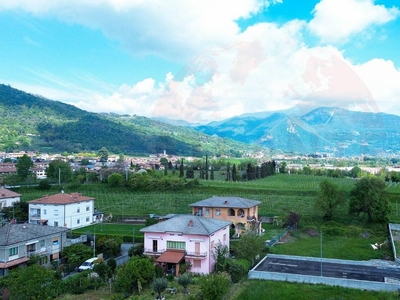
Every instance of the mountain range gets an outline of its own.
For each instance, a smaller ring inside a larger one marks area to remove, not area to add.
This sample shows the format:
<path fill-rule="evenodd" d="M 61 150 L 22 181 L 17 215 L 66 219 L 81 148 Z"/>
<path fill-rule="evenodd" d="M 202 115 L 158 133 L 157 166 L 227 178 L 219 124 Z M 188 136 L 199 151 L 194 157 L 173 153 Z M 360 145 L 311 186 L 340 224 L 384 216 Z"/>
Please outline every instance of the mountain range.
<path fill-rule="evenodd" d="M 294 109 L 272 112 L 262 112 L 237 116 L 231 118 L 202 125 L 164 118 L 156 120 L 136 115 L 121 115 L 110 113 L 101 114 L 88 112 L 73 106 L 34 95 L 0 84 L 0 151 L 29 150 L 52 152 L 71 152 L 96 151 L 105 146 L 111 153 L 122 153 L 128 155 L 148 155 L 165 151 L 169 154 L 186 156 L 223 155 L 238 157 L 256 152 L 273 153 L 322 154 L 333 156 L 392 156 L 400 154 L 400 117 L 392 114 L 351 111 L 335 107 L 320 107 L 303 114 Z"/>
<path fill-rule="evenodd" d="M 293 109 L 287 111 L 251 114 L 235 117 L 221 122 L 212 122 L 206 125 L 196 126 L 195 129 L 206 134 L 215 135 L 222 137 L 234 139 L 241 142 L 255 144 L 272 149 L 279 149 L 285 152 L 290 152 L 308 154 L 320 153 L 335 156 L 359 156 L 363 155 L 374 156 L 391 156 L 400 154 L 400 117 L 395 115 L 379 113 L 351 111 L 335 107 L 319 107 L 305 114 L 295 114 Z"/>
<path fill-rule="evenodd" d="M 109 113 L 93 113 L 82 110 L 74 106 L 51 100 L 46 99 L 40 96 L 29 94 L 6 85 L 0 85 L 0 151 L 33 150 L 46 153 L 64 152 L 71 153 L 99 151 L 103 146 L 112 153 L 130 155 L 145 155 L 163 153 L 185 156 L 202 156 L 207 154 L 239 157 L 255 150 L 256 146 L 224 138 L 204 134 L 193 129 L 180 126 L 176 126 L 135 115 L 121 115 Z"/>

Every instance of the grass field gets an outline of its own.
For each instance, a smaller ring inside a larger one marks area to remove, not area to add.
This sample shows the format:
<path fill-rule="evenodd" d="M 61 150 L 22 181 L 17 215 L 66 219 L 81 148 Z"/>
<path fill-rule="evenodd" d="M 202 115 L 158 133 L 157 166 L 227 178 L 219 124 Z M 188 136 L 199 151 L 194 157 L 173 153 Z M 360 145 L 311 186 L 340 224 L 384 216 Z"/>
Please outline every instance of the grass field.
<path fill-rule="evenodd" d="M 179 191 L 159 191 L 151 192 L 131 191 L 126 188 L 111 188 L 106 184 L 82 185 L 76 190 L 63 189 L 68 193 L 78 192 L 96 199 L 95 204 L 97 209 L 107 214 L 111 213 L 118 218 L 145 217 L 151 214 L 163 215 L 171 213 L 191 213 L 188 204 L 216 195 L 225 196 L 235 196 L 258 200 L 263 203 L 259 206 L 259 216 L 269 216 L 273 215 L 284 216 L 293 211 L 299 214 L 304 218 L 316 218 L 321 217 L 313 208 L 319 189 L 320 182 L 327 178 L 316 176 L 279 174 L 255 181 L 241 182 L 211 181 L 201 181 L 200 187 Z M 392 209 L 389 222 L 400 222 L 400 184 L 388 184 Z M 33 188 L 22 188 L 18 190 L 22 197 L 23 202 L 43 197 L 45 193 L 52 194 L 60 192 L 62 187 L 55 186 L 51 191 L 44 192 Z M 330 179 L 342 189 L 347 192 L 353 187 L 355 179 Z M 340 215 L 347 216 L 347 206 L 343 205 Z"/>
<path fill-rule="evenodd" d="M 299 284 L 293 283 L 272 281 L 254 280 L 248 280 L 242 283 L 241 292 L 230 300 L 275 300 L 279 299 L 292 300 L 324 300 L 328 299 L 333 300 L 392 300 L 400 298 L 398 292 L 381 292 L 365 291 L 334 286 L 303 284 Z"/>
<path fill-rule="evenodd" d="M 124 188 L 110 189 L 106 184 L 88 185 L 83 185 L 77 190 L 84 195 L 94 197 L 96 201 L 96 207 L 107 214 L 112 213 L 120 218 L 139 217 L 146 217 L 152 213 L 160 215 L 171 213 L 191 213 L 188 204 L 216 195 L 231 196 L 237 196 L 262 201 L 258 211 L 261 216 L 268 215 L 285 216 L 288 212 L 293 211 L 301 215 L 301 227 L 322 225 L 322 216 L 315 212 L 313 206 L 319 190 L 319 183 L 327 178 L 323 177 L 300 175 L 278 175 L 256 181 L 244 182 L 202 181 L 199 187 L 184 191 L 142 192 L 133 192 Z M 318 285 L 299 284 L 284 282 L 245 280 L 237 284 L 232 284 L 227 300 L 262 299 L 365 299 L 398 299 L 398 293 L 374 292 Z M 385 228 L 373 226 L 369 229 L 372 234 L 364 238 L 352 238 L 344 236 L 330 236 L 323 233 L 322 238 L 322 252 L 324 258 L 335 258 L 361 260 L 380 259 L 390 251 L 389 246 L 374 251 L 370 244 L 383 242 L 386 238 Z M 311 236 L 299 231 L 285 239 L 284 243 L 276 245 L 269 250 L 273 253 L 320 257 L 321 253 L 321 235 Z M 103 224 L 103 232 L 100 225 L 96 225 L 96 234 L 110 234 L 133 235 L 133 230 L 137 236 L 142 225 L 133 225 Z M 397 201 L 400 200 L 400 186 L 395 184 L 388 184 L 392 209 L 390 217 L 391 222 L 400 221 Z M 90 292 L 83 295 L 67 295 L 60 299 L 64 300 L 75 299 L 111 299 L 111 295 L 107 294 L 107 290 Z M 358 226 L 366 226 L 360 221 L 347 216 L 347 206 L 343 205 L 336 220 L 343 223 Z M 270 224 L 263 224 L 266 239 L 270 239 L 282 231 L 281 227 Z M 19 191 L 25 201 L 42 197 L 44 193 L 33 189 Z M 332 179 L 339 186 L 348 193 L 356 181 L 352 179 Z M 145 293 L 140 296 L 134 296 L 130 299 L 155 299 L 147 288 Z M 77 230 L 73 233 L 93 233 L 94 225 Z M 179 293 L 172 299 L 187 299 L 183 294 Z M 194 285 L 188 288 L 194 293 L 198 290 L 198 286 Z M 54 189 L 51 193 L 58 193 L 59 189 Z"/>
<path fill-rule="evenodd" d="M 145 227 L 144 225 L 128 224 L 101 223 L 97 224 L 88 226 L 73 230 L 73 234 L 82 234 L 91 235 L 96 234 L 96 236 L 107 235 L 123 236 L 132 237 L 132 242 L 134 242 L 134 237 L 143 236 L 143 234 L 139 232 L 141 228 Z"/>

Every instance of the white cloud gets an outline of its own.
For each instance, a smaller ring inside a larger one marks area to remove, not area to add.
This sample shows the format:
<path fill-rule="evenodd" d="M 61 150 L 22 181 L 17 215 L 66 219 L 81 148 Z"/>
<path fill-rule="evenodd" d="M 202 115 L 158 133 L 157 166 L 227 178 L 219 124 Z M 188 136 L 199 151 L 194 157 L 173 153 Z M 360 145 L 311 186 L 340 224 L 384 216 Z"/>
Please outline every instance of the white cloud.
<path fill-rule="evenodd" d="M 400 114 L 395 101 L 399 99 L 400 73 L 390 61 L 376 59 L 359 66 L 352 65 L 340 50 L 332 46 L 310 48 L 305 44 L 302 34 L 306 27 L 325 40 L 334 40 L 346 38 L 373 25 L 387 22 L 398 14 L 398 9 L 389 9 L 364 0 L 323 0 L 316 6 L 313 20 L 308 24 L 299 20 L 294 20 L 281 26 L 271 23 L 259 23 L 240 33 L 234 20 L 248 16 L 269 5 L 258 1 L 212 1 L 192 2 L 175 0 L 171 2 L 107 0 L 93 2 L 88 0 L 50 1 L 45 0 L 32 2 L 28 0 L 3 0 L 0 4 L 0 9 L 19 7 L 37 15 L 56 16 L 61 19 L 101 29 L 108 36 L 117 39 L 133 53 L 154 53 L 188 62 L 179 72 L 166 74 L 164 81 L 159 83 L 150 78 L 134 83 L 125 83 L 117 87 L 107 84 L 92 74 L 79 71 L 73 73 L 75 80 L 68 81 L 43 71 L 32 73 L 38 81 L 36 85 L 10 84 L 23 90 L 72 104 L 89 111 L 154 116 L 163 116 L 195 122 L 206 122 L 223 119 L 244 113 L 280 110 L 296 106 L 303 112 L 310 108 L 322 106 L 334 106 L 365 111 L 382 111 Z M 91 88 L 81 88 L 79 81 L 83 82 Z M 195 57 L 189 60 L 190 53 L 200 53 Z"/>
<path fill-rule="evenodd" d="M 316 5 L 313 11 L 314 17 L 309 23 L 308 28 L 311 32 L 320 38 L 325 42 L 341 42 L 346 41 L 349 37 L 362 32 L 374 25 L 382 25 L 396 18 L 400 14 L 400 10 L 396 7 L 388 8 L 382 5 L 375 5 L 373 0 L 323 0 Z"/>
<path fill-rule="evenodd" d="M 400 115 L 400 112 L 398 103 L 398 99 L 400 99 L 400 70 L 396 69 L 392 61 L 388 61 L 381 59 L 374 59 L 364 64 L 354 67 L 357 73 L 369 89 L 378 106 L 378 111 L 382 111 L 387 113 L 391 113 Z"/>
<path fill-rule="evenodd" d="M 181 60 L 189 59 L 190 56 L 211 46 L 227 44 L 239 33 L 240 29 L 235 21 L 241 18 L 247 18 L 268 6 L 270 2 L 259 0 L 223 0 L 219 1 L 209 0 L 194 1 L 178 0 L 165 1 L 149 0 L 144 1 L 140 0 L 133 1 L 123 0 L 61 0 L 57 1 L 39 0 L 34 1 L 28 0 L 2 0 L 0 4 L 0 11 L 6 9 L 21 9 L 38 16 L 56 17 L 65 22 L 80 24 L 101 30 L 107 37 L 118 40 L 127 49 L 132 53 L 145 55 L 154 54 L 172 59 Z"/>

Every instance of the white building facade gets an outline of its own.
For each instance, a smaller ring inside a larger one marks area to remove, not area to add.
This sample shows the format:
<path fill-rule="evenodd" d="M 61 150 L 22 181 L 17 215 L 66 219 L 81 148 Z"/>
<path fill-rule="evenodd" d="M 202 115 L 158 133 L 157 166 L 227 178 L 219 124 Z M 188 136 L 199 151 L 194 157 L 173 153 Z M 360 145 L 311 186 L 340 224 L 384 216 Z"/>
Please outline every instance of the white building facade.
<path fill-rule="evenodd" d="M 73 193 L 69 194 L 63 193 L 52 195 L 47 195 L 42 198 L 30 201 L 29 202 L 29 223 L 34 224 L 45 224 L 51 226 L 68 228 L 69 229 L 74 229 L 90 225 L 94 221 L 94 198 L 82 196 L 80 193 Z"/>
<path fill-rule="evenodd" d="M 14 203 L 19 202 L 20 202 L 20 199 L 21 195 L 17 193 L 2 187 L 0 187 L 0 210 L 5 207 L 11 207 Z"/>

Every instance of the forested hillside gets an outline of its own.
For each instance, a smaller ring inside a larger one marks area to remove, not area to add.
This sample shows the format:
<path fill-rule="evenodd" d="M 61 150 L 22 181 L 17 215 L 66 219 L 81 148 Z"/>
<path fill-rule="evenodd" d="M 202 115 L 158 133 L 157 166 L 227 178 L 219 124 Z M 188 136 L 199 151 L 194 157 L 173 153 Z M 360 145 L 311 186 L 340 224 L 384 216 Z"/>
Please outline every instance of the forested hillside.
<path fill-rule="evenodd" d="M 252 151 L 252 146 L 231 140 L 207 135 L 191 129 L 170 125 L 152 120 L 146 117 L 110 114 L 99 114 L 91 113 L 63 103 L 46 99 L 42 97 L 29 94 L 5 85 L 0 85 L 0 151 L 31 150 L 43 152 L 69 152 L 96 151 L 105 146 L 110 152 L 131 155 L 145 155 L 167 151 L 168 154 L 201 156 L 206 154 L 240 156 L 244 153 Z"/>

